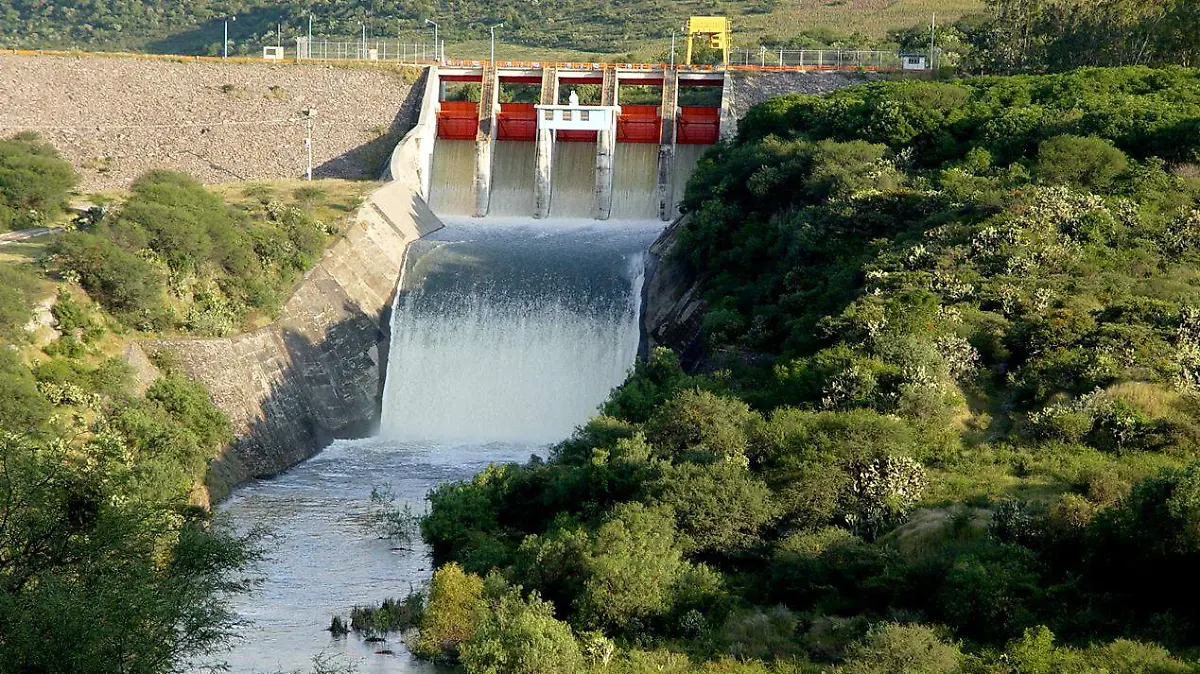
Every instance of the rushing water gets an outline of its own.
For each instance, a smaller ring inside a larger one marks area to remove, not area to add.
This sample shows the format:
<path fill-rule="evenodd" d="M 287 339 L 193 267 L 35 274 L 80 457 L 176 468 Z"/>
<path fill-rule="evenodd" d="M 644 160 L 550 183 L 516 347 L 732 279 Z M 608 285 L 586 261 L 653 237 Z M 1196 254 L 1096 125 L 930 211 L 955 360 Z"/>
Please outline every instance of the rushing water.
<path fill-rule="evenodd" d="M 226 658 L 233 672 L 307 671 L 314 655 L 326 654 L 339 662 L 355 662 L 360 673 L 433 671 L 429 665 L 411 659 L 397 638 L 367 644 L 353 636 L 334 640 L 326 630 L 332 613 L 347 615 L 352 606 L 403 596 L 427 580 L 431 566 L 425 549 L 395 550 L 367 526 L 371 489 L 382 486 L 422 513 L 426 492 L 441 482 L 470 478 L 491 462 L 523 461 L 566 435 L 591 415 L 632 364 L 637 349 L 642 253 L 660 230 L 659 223 L 488 220 L 448 220 L 446 228 L 413 246 L 396 305 L 380 436 L 367 440 L 338 442 L 313 459 L 279 477 L 242 488 L 220 509 L 242 529 L 264 524 L 274 532 L 272 558 L 261 570 L 265 580 L 260 592 L 238 600 L 238 610 L 251 624 Z"/>

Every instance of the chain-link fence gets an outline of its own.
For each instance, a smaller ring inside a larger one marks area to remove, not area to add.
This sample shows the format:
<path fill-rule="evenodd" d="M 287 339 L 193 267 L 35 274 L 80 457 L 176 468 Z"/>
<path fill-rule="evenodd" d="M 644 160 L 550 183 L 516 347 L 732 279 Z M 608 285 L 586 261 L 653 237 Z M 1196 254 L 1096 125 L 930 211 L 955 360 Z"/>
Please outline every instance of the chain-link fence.
<path fill-rule="evenodd" d="M 278 54 L 280 59 L 312 60 L 316 61 L 339 60 L 382 61 L 415 64 L 424 64 L 445 60 L 445 44 L 443 40 L 437 45 L 432 41 L 406 41 L 398 39 L 387 39 L 373 38 L 355 41 L 345 41 L 322 39 L 297 38 L 294 47 L 286 47 Z"/>
<path fill-rule="evenodd" d="M 756 49 L 735 49 L 731 55 L 731 65 L 769 67 L 798 67 L 820 69 L 891 69 L 914 68 L 916 64 L 911 57 L 907 58 L 895 52 L 875 50 L 841 50 L 825 49 L 801 50 L 760 47 Z M 922 55 L 920 65 L 917 69 L 925 68 Z"/>

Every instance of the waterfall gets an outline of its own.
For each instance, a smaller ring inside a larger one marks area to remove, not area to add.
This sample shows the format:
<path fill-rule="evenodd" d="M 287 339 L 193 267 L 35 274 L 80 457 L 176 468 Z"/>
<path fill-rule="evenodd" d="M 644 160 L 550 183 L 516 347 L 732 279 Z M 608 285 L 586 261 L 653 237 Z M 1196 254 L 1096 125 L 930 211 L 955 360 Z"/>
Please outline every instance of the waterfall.
<path fill-rule="evenodd" d="M 560 440 L 595 413 L 612 388 L 622 382 L 634 360 L 639 338 L 638 320 L 642 279 L 642 253 L 659 230 L 657 223 L 565 227 L 560 223 L 487 221 L 485 225 L 450 220 L 446 229 L 415 247 L 393 313 L 391 348 L 382 409 L 381 437 L 396 441 L 543 444 Z"/>

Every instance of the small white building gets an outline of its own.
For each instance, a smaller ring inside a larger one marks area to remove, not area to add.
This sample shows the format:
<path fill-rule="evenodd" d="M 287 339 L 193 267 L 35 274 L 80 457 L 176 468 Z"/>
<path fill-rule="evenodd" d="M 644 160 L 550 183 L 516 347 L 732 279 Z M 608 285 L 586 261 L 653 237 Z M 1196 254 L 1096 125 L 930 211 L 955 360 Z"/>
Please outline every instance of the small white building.
<path fill-rule="evenodd" d="M 929 69 L 929 59 L 927 55 L 923 54 L 901 54 L 902 68 L 905 70 L 925 70 Z"/>

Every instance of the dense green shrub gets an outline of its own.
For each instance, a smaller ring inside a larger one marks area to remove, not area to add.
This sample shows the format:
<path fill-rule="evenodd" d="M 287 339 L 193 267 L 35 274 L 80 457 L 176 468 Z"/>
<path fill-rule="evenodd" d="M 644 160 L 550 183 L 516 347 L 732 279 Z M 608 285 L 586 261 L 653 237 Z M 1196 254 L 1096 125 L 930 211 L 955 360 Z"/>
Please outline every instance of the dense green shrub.
<path fill-rule="evenodd" d="M 150 329 L 181 329 L 199 334 L 224 335 L 236 331 L 253 312 L 272 313 L 279 308 L 292 282 L 315 264 L 329 239 L 324 225 L 300 209 L 270 202 L 260 212 L 248 213 L 234 209 L 189 176 L 166 171 L 151 171 L 136 180 L 125 203 L 82 231 L 62 236 L 51 249 L 61 268 L 77 275 L 87 292 L 105 308 L 136 327 Z"/>
<path fill-rule="evenodd" d="M 912 674 L 953 674 L 960 671 L 963 657 L 957 646 L 946 642 L 931 628 L 920 625 L 889 623 L 873 628 L 863 640 L 851 647 L 846 664 L 842 669 L 846 674 L 890 674 L 896 672 L 904 672 Z"/>
<path fill-rule="evenodd" d="M 76 177 L 70 165 L 62 159 L 54 148 L 33 133 L 22 133 L 6 139 L 0 139 L 0 230 L 32 228 L 49 224 L 67 204 L 67 195 L 75 187 Z"/>
<path fill-rule="evenodd" d="M 50 404 L 40 393 L 32 373 L 26 368 L 17 354 L 6 348 L 0 348 L 0 428 L 12 432 L 23 433 L 39 427 L 47 420 L 50 414 Z"/>
<path fill-rule="evenodd" d="M 2 265 L 0 269 L 0 340 L 8 344 L 15 344 L 26 341 L 27 334 L 24 329 L 33 316 L 34 294 L 37 288 L 37 278 L 22 268 L 10 265 Z"/>
<path fill-rule="evenodd" d="M 1128 158 L 1110 143 L 1101 139 L 1065 135 L 1055 137 L 1040 143 L 1034 175 L 1047 183 L 1068 185 L 1080 189 L 1094 191 L 1107 191 L 1117 177 L 1128 168 Z"/>

